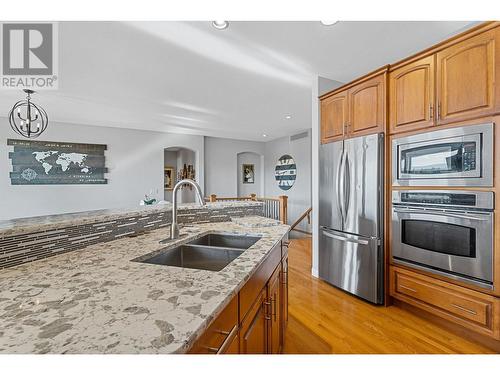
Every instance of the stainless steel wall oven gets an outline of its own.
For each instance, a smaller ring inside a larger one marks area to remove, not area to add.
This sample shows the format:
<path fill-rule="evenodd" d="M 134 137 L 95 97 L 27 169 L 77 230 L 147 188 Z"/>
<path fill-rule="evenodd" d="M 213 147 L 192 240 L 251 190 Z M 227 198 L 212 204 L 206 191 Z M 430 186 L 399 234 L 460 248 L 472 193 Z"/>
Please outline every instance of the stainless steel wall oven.
<path fill-rule="evenodd" d="M 392 255 L 394 262 L 404 264 L 463 281 L 489 289 L 493 288 L 493 223 L 494 193 L 483 191 L 432 191 L 414 190 L 412 191 L 393 191 L 392 202 Z"/>
<path fill-rule="evenodd" d="M 464 127 L 447 129 L 419 134 L 393 140 L 392 149 L 393 171 L 393 185 L 406 186 L 493 186 L 493 123 L 478 125 L 472 125 Z"/>

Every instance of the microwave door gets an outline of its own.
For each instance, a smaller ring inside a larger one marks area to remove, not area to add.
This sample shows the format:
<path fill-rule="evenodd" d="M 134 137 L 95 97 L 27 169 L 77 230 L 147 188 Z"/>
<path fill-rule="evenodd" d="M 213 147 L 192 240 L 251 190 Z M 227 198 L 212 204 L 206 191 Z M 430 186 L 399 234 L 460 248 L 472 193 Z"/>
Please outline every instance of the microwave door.
<path fill-rule="evenodd" d="M 493 123 L 482 124 L 434 131 L 393 139 L 392 143 L 393 173 L 393 184 L 400 186 L 493 186 Z"/>
<path fill-rule="evenodd" d="M 343 192 L 340 182 L 343 176 L 343 158 L 344 144 L 342 140 L 338 142 L 328 143 L 320 146 L 319 155 L 320 159 L 319 166 L 319 225 L 338 230 L 342 230 L 343 224 L 342 215 L 342 196 Z"/>
<path fill-rule="evenodd" d="M 370 237 L 380 237 L 382 228 L 381 223 L 381 215 L 383 204 L 382 186 L 383 176 L 383 134 L 374 134 L 368 136 L 352 138 L 345 141 L 345 147 L 346 161 L 344 162 L 345 188 L 345 197 L 343 203 L 345 207 L 345 221 L 343 231 Z"/>

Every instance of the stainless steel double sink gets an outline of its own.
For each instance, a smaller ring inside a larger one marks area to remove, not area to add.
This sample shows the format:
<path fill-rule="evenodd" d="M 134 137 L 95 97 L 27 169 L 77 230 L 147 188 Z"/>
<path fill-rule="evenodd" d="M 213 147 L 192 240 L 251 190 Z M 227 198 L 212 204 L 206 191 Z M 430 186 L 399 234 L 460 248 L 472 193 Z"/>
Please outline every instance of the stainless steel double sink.
<path fill-rule="evenodd" d="M 185 244 L 169 249 L 150 257 L 144 256 L 132 260 L 139 262 L 153 264 L 214 271 L 220 271 L 254 244 L 262 237 L 258 236 L 240 235 L 230 234 L 208 234 Z"/>

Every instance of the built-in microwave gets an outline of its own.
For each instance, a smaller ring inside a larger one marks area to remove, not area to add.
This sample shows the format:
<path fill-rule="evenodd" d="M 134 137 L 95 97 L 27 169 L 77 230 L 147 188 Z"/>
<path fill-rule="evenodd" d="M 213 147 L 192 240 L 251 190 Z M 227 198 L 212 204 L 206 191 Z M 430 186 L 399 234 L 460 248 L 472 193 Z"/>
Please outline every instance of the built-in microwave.
<path fill-rule="evenodd" d="M 393 185 L 402 186 L 493 186 L 493 123 L 489 123 L 435 131 L 394 139 L 392 143 L 393 177 Z"/>

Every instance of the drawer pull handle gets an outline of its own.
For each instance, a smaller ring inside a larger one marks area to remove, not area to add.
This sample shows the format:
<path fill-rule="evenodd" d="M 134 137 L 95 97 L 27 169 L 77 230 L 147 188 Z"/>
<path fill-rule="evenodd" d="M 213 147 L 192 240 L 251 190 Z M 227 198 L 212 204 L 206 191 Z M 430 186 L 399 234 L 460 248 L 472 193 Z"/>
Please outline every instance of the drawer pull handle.
<path fill-rule="evenodd" d="M 451 303 L 453 304 L 450 305 L 458 309 L 466 312 L 473 315 L 477 315 L 477 312 L 473 310 L 463 307 L 459 305 Z"/>
<path fill-rule="evenodd" d="M 216 332 L 227 336 L 227 337 L 219 348 L 210 347 L 206 347 L 207 350 L 213 353 L 218 354 L 224 353 L 226 349 L 232 341 L 233 337 L 237 334 L 238 325 L 235 325 L 230 332 L 220 330 L 216 330 Z"/>
<path fill-rule="evenodd" d="M 417 290 L 411 288 L 403 285 L 400 285 L 400 288 L 409 290 L 415 293 L 418 293 Z"/>

